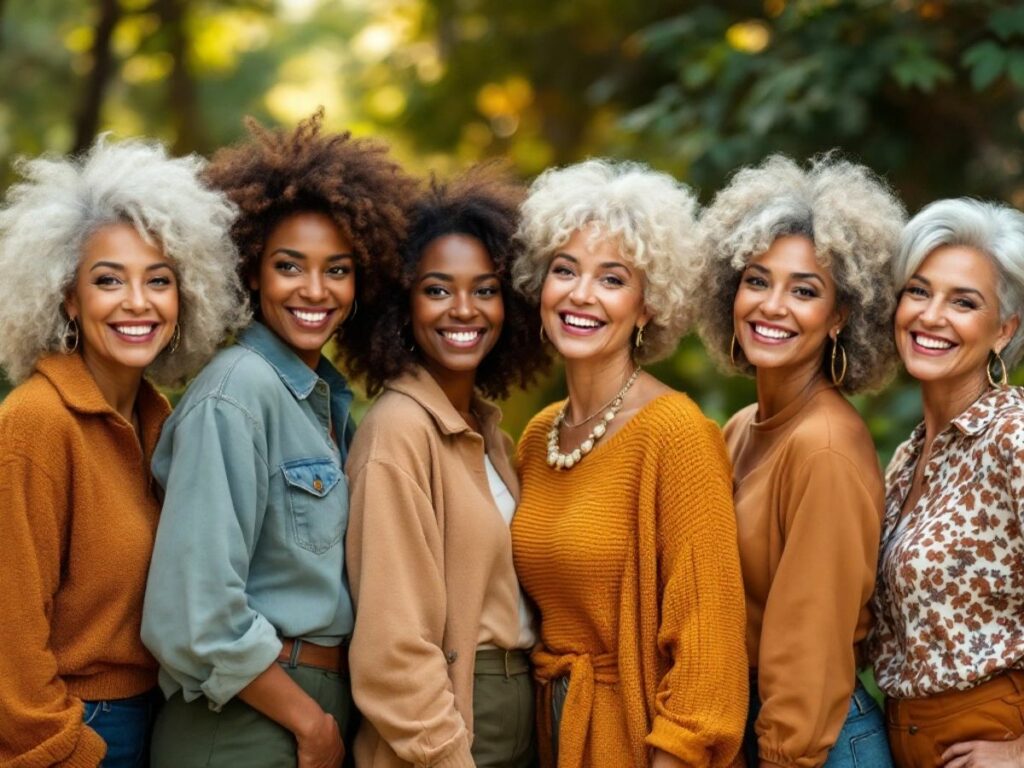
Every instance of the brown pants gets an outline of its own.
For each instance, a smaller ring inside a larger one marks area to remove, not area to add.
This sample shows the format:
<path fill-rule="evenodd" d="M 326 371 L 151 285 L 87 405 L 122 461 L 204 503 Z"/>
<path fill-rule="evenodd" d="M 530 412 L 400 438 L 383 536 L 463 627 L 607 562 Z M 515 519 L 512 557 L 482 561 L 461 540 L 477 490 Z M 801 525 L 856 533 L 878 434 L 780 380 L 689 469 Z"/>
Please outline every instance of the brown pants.
<path fill-rule="evenodd" d="M 1024 672 L 1008 671 L 967 691 L 951 691 L 927 697 L 902 699 L 889 698 L 885 703 L 889 738 L 894 762 L 898 768 L 937 768 L 942 765 L 941 756 L 948 747 L 959 742 L 976 740 L 989 741 L 1003 741 L 1017 738 L 1024 733 Z"/>

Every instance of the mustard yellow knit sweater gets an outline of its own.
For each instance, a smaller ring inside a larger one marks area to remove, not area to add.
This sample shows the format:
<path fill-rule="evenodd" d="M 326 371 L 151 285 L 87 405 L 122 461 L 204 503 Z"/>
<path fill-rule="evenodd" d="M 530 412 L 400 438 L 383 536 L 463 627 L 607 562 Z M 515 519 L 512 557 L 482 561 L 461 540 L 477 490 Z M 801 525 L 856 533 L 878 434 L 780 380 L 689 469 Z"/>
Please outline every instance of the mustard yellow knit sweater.
<path fill-rule="evenodd" d="M 747 704 L 747 661 L 744 642 L 744 600 L 737 549 L 729 464 L 720 432 L 684 394 L 670 393 L 655 399 L 569 471 L 556 471 L 546 465 L 546 436 L 560 404 L 551 405 L 532 420 L 518 445 L 523 494 L 512 528 L 516 569 L 523 586 L 541 610 L 540 643 L 533 655 L 538 686 L 538 734 L 543 766 L 553 766 L 551 743 L 551 680 L 569 673 L 571 682 L 564 709 L 559 742 L 558 767 L 648 766 L 653 748 L 676 755 L 690 767 L 727 766 L 740 748 Z"/>

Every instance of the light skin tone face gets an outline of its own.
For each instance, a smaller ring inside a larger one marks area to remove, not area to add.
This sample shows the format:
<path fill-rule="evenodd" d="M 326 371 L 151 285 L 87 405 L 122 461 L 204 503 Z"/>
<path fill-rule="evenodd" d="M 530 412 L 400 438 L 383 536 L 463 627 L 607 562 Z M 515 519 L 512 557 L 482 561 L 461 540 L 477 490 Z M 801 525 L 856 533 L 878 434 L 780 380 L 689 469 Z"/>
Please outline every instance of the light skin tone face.
<path fill-rule="evenodd" d="M 451 401 L 461 410 L 468 410 L 477 369 L 499 339 L 504 321 L 504 308 L 499 279 L 492 259 L 481 241 L 469 235 L 449 234 L 432 240 L 422 252 L 410 296 L 410 317 L 412 334 L 426 368 L 442 386 Z"/>
<path fill-rule="evenodd" d="M 101 227 L 85 241 L 75 281 L 64 303 L 66 315 L 77 322 L 79 330 L 79 350 L 110 404 L 129 419 L 139 383 L 144 371 L 171 341 L 178 318 L 179 304 L 178 281 L 171 262 L 157 244 L 146 241 L 129 223 L 118 223 Z"/>
<path fill-rule="evenodd" d="M 327 215 L 311 212 L 300 212 L 285 217 L 270 232 L 256 273 L 250 278 L 249 287 L 259 293 L 260 320 L 275 333 L 311 368 L 317 367 L 322 348 L 349 315 L 355 298 L 354 258 L 352 245 Z"/>
<path fill-rule="evenodd" d="M 795 235 L 777 238 L 766 252 L 752 259 L 743 272 L 733 307 L 733 319 L 737 342 L 744 356 L 756 369 L 761 419 L 774 413 L 820 374 L 827 339 L 836 337 L 844 321 L 844 312 L 837 307 L 835 284 L 829 270 L 818 264 L 813 243 L 807 237 Z"/>

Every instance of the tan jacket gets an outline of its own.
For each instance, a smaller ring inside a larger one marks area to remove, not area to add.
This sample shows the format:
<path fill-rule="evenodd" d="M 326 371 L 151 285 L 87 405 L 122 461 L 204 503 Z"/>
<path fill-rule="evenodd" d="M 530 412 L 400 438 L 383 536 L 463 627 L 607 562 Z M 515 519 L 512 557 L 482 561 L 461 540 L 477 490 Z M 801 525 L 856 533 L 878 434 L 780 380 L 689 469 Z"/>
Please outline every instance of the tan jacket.
<path fill-rule="evenodd" d="M 356 432 L 347 464 L 352 496 L 346 546 L 348 576 L 357 614 L 350 652 L 353 698 L 364 716 L 354 749 L 358 768 L 400 768 L 406 765 L 473 768 L 471 754 L 474 655 L 481 643 L 512 649 L 519 635 L 518 595 L 509 530 L 491 496 L 484 463 L 484 449 L 512 494 L 518 499 L 518 484 L 510 458 L 510 441 L 499 429 L 500 410 L 476 397 L 472 406 L 483 427 L 483 436 L 472 431 L 428 372 L 418 369 L 389 383 Z"/>

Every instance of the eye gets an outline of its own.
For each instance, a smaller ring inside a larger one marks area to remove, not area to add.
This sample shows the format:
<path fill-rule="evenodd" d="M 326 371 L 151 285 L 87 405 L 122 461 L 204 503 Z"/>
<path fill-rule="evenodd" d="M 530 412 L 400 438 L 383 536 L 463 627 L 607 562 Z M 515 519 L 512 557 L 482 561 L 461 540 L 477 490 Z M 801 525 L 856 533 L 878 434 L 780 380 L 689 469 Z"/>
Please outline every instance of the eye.
<path fill-rule="evenodd" d="M 755 274 L 751 274 L 743 277 L 743 283 L 748 286 L 754 288 L 764 288 L 768 287 L 767 281 L 761 276 Z"/>
<path fill-rule="evenodd" d="M 489 298 L 500 295 L 500 288 L 496 285 L 485 285 L 478 287 L 476 293 L 482 297 Z"/>
<path fill-rule="evenodd" d="M 449 291 L 444 286 L 434 284 L 426 286 L 423 291 L 426 296 L 433 298 L 444 298 L 450 295 Z"/>
<path fill-rule="evenodd" d="M 922 287 L 917 285 L 909 285 L 902 290 L 902 295 L 905 295 L 917 298 L 926 298 L 928 294 L 926 290 Z"/>
<path fill-rule="evenodd" d="M 575 274 L 572 269 L 563 263 L 552 265 L 550 273 L 561 277 L 571 277 Z"/>
<path fill-rule="evenodd" d="M 793 289 L 794 294 L 802 298 L 815 298 L 819 295 L 816 290 L 807 286 L 798 286 Z"/>
<path fill-rule="evenodd" d="M 157 275 L 150 279 L 149 284 L 158 288 L 164 288 L 173 286 L 174 282 L 173 277 L 166 275 Z"/>
<path fill-rule="evenodd" d="M 275 262 L 274 267 L 275 270 L 281 273 L 288 274 L 296 274 L 300 271 L 298 266 L 294 262 L 282 260 Z"/>
<path fill-rule="evenodd" d="M 610 287 L 617 288 L 625 285 L 625 281 L 617 275 L 612 274 L 602 275 L 601 282 Z"/>
<path fill-rule="evenodd" d="M 978 304 L 974 301 L 965 297 L 956 297 L 952 302 L 956 307 L 967 310 L 973 310 L 978 308 Z"/>
<path fill-rule="evenodd" d="M 123 282 L 118 276 L 111 274 L 101 274 L 94 279 L 93 284 L 102 287 L 106 288 L 119 286 L 123 284 Z"/>
<path fill-rule="evenodd" d="M 327 270 L 327 274 L 336 277 L 345 277 L 352 273 L 352 268 L 347 264 L 342 264 L 340 265 L 332 266 Z"/>

